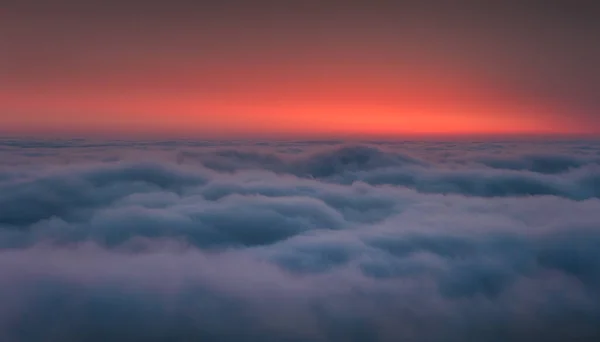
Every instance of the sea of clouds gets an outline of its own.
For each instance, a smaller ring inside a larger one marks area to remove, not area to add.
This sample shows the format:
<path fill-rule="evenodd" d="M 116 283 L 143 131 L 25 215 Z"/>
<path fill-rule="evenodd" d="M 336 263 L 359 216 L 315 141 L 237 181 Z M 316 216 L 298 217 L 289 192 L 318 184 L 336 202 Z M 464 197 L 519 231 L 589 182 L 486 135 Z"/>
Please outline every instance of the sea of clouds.
<path fill-rule="evenodd" d="M 517 341 L 600 341 L 600 141 L 468 142 L 379 142 L 349 143 L 325 141 L 285 142 L 117 141 L 1 139 L 0 148 L 0 340 L 7 342 L 58 341 L 357 341 Z"/>

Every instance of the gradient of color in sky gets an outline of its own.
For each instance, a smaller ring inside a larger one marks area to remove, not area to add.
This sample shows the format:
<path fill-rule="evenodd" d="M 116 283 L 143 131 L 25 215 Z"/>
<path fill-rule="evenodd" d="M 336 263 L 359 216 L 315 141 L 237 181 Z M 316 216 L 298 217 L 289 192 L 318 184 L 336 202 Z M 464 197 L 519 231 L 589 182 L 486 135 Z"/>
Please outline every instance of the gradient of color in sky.
<path fill-rule="evenodd" d="M 464 1 L 460 2 L 424 1 L 368 2 L 348 1 L 105 1 L 13 1 L 0 7 L 0 132 L 9 135 L 48 135 L 189 136 L 202 138 L 292 137 L 384 137 L 435 134 L 600 134 L 599 113 L 600 61 L 600 22 L 595 2 L 575 1 Z"/>

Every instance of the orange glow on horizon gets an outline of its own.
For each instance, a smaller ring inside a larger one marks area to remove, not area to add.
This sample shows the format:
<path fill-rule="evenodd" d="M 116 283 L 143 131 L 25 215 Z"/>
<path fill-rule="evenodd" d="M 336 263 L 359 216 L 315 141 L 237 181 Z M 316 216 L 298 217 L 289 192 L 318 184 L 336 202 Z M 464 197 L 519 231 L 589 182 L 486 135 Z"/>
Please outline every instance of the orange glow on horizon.
<path fill-rule="evenodd" d="M 189 9 L 166 5 L 172 12 L 146 5 L 128 6 L 99 1 L 108 11 L 94 10 L 95 6 L 51 6 L 45 9 L 14 8 L 0 23 L 0 134 L 22 134 L 205 137 L 211 138 L 264 137 L 390 137 L 412 135 L 600 135 L 597 59 L 596 37 L 600 31 L 590 15 L 572 20 L 557 20 L 554 6 L 543 6 L 524 15 L 528 6 L 467 6 L 469 10 L 458 10 L 460 6 L 423 6 L 400 1 L 360 5 L 350 2 L 335 4 L 280 1 L 269 5 L 243 1 L 237 6 L 199 1 Z"/>
<path fill-rule="evenodd" d="M 189 92 L 130 91 L 115 89 L 94 91 L 63 88 L 53 92 L 0 93 L 3 112 L 12 113 L 1 118 L 5 132 L 109 134 L 189 136 L 213 138 L 277 136 L 292 137 L 336 137 L 368 137 L 412 135 L 525 134 L 581 133 L 581 129 L 556 120 L 540 120 L 536 113 L 548 110 L 543 107 L 508 103 L 480 90 L 474 91 L 466 87 L 445 87 L 414 84 L 412 89 L 408 86 L 373 89 L 344 85 L 329 85 L 331 90 L 326 92 L 326 84 L 317 84 L 313 90 L 309 85 L 296 84 L 292 89 L 281 90 L 261 85 L 254 92 L 249 86 L 243 91 L 214 94 L 203 96 Z"/>

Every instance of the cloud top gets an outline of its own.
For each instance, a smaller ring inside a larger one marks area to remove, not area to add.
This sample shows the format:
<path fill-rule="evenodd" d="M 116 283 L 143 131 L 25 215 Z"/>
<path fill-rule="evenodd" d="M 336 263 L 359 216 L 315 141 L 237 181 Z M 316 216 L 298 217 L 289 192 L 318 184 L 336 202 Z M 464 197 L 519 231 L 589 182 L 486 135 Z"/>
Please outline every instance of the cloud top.
<path fill-rule="evenodd" d="M 191 142 L 41 142 L 5 141 L 0 144 L 0 155 L 7 161 L 0 171 L 0 337 L 4 341 L 192 341 L 465 341 L 531 341 L 595 341 L 600 335 L 600 151 L 596 142 L 513 143 L 377 143 L 354 145 L 318 142 L 260 143 L 243 145 Z"/>

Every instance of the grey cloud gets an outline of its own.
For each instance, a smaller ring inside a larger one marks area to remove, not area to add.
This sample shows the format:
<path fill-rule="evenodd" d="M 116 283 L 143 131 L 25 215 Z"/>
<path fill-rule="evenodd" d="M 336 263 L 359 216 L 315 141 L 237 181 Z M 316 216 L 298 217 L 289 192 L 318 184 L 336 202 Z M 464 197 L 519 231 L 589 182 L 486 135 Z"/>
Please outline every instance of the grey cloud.
<path fill-rule="evenodd" d="M 513 170 L 525 170 L 547 174 L 553 174 L 565 172 L 582 166 L 586 164 L 586 160 L 574 157 L 562 155 L 526 155 L 519 158 L 507 159 L 491 158 L 487 158 L 481 161 L 484 164 L 494 168 Z"/>
<path fill-rule="evenodd" d="M 560 341 L 565 340 L 596 341 L 600 335 L 600 205 L 597 167 L 580 146 L 566 143 L 545 151 L 523 142 L 523 153 L 508 148 L 508 143 L 473 145 L 462 143 L 339 145 L 272 143 L 243 147 L 178 143 L 165 154 L 163 144 L 143 146 L 151 160 L 127 159 L 99 162 L 104 156 L 136 146 L 81 147 L 78 141 L 70 147 L 47 148 L 75 154 L 87 150 L 90 155 L 67 164 L 16 148 L 1 153 L 19 155 L 28 162 L 11 165 L 0 171 L 0 302 L 0 338 L 4 341 L 190 341 L 460 341 L 469 340 Z M 451 150 L 464 151 L 463 162 L 437 154 L 452 144 Z M 556 157 L 573 148 L 572 159 Z"/>

